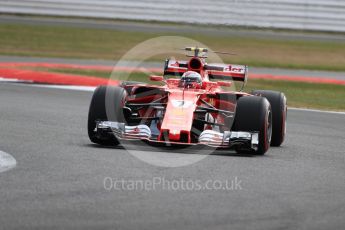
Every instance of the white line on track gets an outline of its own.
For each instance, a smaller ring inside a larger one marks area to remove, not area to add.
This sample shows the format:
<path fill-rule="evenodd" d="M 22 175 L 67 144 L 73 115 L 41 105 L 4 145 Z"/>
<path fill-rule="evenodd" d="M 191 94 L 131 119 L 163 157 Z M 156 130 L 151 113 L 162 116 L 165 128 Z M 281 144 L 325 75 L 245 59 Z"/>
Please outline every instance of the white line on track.
<path fill-rule="evenodd" d="M 336 114 L 345 115 L 345 112 L 330 111 L 322 110 L 311 109 L 299 108 L 290 107 L 287 109 L 291 110 L 300 111 L 315 112 L 322 113 L 332 114 Z"/>
<path fill-rule="evenodd" d="M 78 86 L 59 85 L 52 85 L 30 84 L 26 84 L 29 86 L 39 87 L 43 88 L 62 89 L 68 90 L 83 91 L 92 92 L 94 91 L 96 87 Z M 291 110 L 300 111 L 312 112 L 323 113 L 332 114 L 345 115 L 345 112 L 328 111 L 324 110 L 309 109 L 303 108 L 298 108 L 290 107 L 287 109 Z"/>
<path fill-rule="evenodd" d="M 32 81 L 20 80 L 13 78 L 4 78 L 0 77 L 0 82 L 11 83 L 32 83 Z"/>
<path fill-rule="evenodd" d="M 87 91 L 92 92 L 94 91 L 96 87 L 77 86 L 53 85 L 34 85 L 32 86 L 48 88 L 61 89 L 73 90 L 80 91 Z M 298 108 L 291 107 L 287 108 L 290 110 L 301 111 L 314 112 L 323 113 L 334 114 L 338 114 L 345 115 L 345 112 L 328 111 L 322 110 L 308 109 L 302 108 Z"/>
<path fill-rule="evenodd" d="M 29 84 L 36 87 L 46 88 L 61 89 L 62 89 L 78 91 L 84 91 L 93 92 L 96 88 L 97 87 L 80 86 L 76 86 L 60 85 L 39 85 Z"/>
<path fill-rule="evenodd" d="M 15 167 L 17 163 L 15 159 L 9 154 L 2 151 L 0 151 L 0 173 L 7 171 Z"/>

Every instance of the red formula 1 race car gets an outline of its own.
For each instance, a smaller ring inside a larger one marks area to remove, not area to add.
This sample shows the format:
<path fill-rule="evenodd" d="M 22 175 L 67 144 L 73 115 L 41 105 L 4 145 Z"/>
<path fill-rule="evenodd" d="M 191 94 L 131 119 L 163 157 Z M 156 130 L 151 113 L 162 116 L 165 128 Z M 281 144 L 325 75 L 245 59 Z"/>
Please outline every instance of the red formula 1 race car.
<path fill-rule="evenodd" d="M 88 135 L 92 142 L 103 145 L 118 145 L 123 140 L 140 140 L 152 144 L 159 144 L 172 146 L 181 145 L 205 145 L 217 148 L 223 148 L 234 150 L 239 153 L 250 153 L 262 155 L 266 153 L 270 146 L 280 146 L 284 141 L 286 130 L 286 117 L 287 109 L 285 96 L 282 92 L 266 91 L 262 90 L 254 91 L 250 94 L 241 92 L 247 80 L 248 72 L 247 66 L 219 64 L 206 64 L 206 57 L 208 50 L 204 48 L 188 47 L 187 51 L 193 52 L 189 61 L 166 60 L 164 71 L 164 76 L 151 76 L 150 81 L 160 81 L 163 85 L 151 85 L 144 83 L 129 83 L 118 86 L 100 86 L 95 91 L 90 106 L 88 120 Z M 243 87 L 240 91 L 226 89 L 233 85 L 234 81 L 241 82 Z"/>

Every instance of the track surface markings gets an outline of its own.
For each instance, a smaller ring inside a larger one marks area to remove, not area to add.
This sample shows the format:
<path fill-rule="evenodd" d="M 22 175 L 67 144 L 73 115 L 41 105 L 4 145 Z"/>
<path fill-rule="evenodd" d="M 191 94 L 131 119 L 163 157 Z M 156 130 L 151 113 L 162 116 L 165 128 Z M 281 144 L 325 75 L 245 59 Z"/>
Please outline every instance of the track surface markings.
<path fill-rule="evenodd" d="M 17 163 L 15 159 L 9 154 L 2 151 L 0 151 L 0 173 L 7 171 L 15 167 Z"/>
<path fill-rule="evenodd" d="M 92 92 L 97 88 L 95 87 L 89 86 L 91 87 L 83 86 L 78 86 L 60 85 L 56 85 L 32 84 L 28 84 L 28 86 L 39 87 L 43 88 L 60 89 L 70 90 L 79 91 L 83 91 Z M 319 113 L 338 114 L 345 115 L 345 112 L 330 111 L 324 110 L 310 109 L 304 108 L 300 108 L 290 107 L 287 109 L 292 110 L 298 111 L 313 112 Z"/>

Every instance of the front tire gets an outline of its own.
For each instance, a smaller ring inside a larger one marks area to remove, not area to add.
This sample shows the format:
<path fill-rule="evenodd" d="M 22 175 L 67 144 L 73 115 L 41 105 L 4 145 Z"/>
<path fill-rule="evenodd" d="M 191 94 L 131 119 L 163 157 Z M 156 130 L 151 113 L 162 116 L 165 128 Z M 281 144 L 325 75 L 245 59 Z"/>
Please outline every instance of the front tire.
<path fill-rule="evenodd" d="M 90 140 L 94 143 L 102 145 L 118 145 L 119 141 L 112 135 L 107 134 L 101 135 L 95 131 L 97 121 L 111 121 L 124 122 L 125 120 L 123 112 L 123 107 L 126 99 L 127 93 L 123 88 L 114 86 L 99 86 L 95 90 L 90 104 L 88 118 L 88 135 Z"/>
<path fill-rule="evenodd" d="M 264 155 L 268 150 L 270 145 L 272 133 L 272 115 L 271 108 L 270 104 L 266 98 L 254 96 L 243 96 L 237 101 L 236 112 L 233 126 L 232 131 L 255 132 L 259 132 L 259 143 L 257 151 L 251 151 L 251 150 L 239 148 L 235 150 L 239 153 L 253 153 L 259 155 Z"/>

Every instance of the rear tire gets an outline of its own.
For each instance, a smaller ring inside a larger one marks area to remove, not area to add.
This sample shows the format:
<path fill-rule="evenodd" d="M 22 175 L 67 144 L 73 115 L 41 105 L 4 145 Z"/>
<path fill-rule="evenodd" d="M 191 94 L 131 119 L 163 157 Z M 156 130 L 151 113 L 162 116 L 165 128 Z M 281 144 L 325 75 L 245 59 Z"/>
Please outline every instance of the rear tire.
<path fill-rule="evenodd" d="M 264 155 L 268 150 L 270 145 L 272 132 L 272 117 L 271 108 L 270 104 L 266 98 L 254 96 L 243 96 L 237 101 L 236 112 L 233 126 L 232 130 L 234 131 L 255 132 L 259 132 L 259 142 L 258 149 L 255 151 L 244 149 L 237 148 L 236 150 L 239 153 L 253 153 L 259 155 Z"/>
<path fill-rule="evenodd" d="M 127 94 L 123 88 L 114 86 L 99 86 L 94 92 L 90 105 L 89 109 L 88 120 L 88 135 L 90 140 L 94 143 L 102 145 L 118 145 L 119 141 L 116 139 L 114 135 L 100 135 L 95 132 L 96 125 L 96 121 L 109 121 L 126 122 L 123 113 L 123 108 Z"/>
<path fill-rule="evenodd" d="M 271 104 L 273 120 L 272 123 L 272 137 L 271 146 L 279 147 L 284 141 L 286 134 L 286 128 L 287 106 L 287 101 L 286 97 L 283 93 L 274 91 L 264 90 L 256 90 L 251 93 L 258 96 L 260 96 L 265 97 L 270 103 Z"/>

